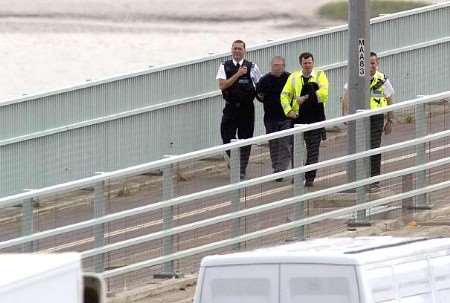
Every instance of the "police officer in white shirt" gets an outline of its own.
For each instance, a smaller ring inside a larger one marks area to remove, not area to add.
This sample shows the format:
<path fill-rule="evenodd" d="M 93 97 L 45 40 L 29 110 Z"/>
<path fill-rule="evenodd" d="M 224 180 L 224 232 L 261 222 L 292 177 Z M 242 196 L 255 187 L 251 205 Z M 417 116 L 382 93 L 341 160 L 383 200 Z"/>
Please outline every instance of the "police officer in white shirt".
<path fill-rule="evenodd" d="M 225 103 L 221 124 L 221 135 L 223 143 L 225 144 L 236 138 L 236 132 L 239 139 L 252 138 L 254 131 L 254 122 L 255 118 L 253 101 L 256 95 L 255 85 L 261 77 L 261 73 L 257 65 L 244 59 L 246 51 L 245 42 L 241 40 L 237 40 L 232 43 L 231 53 L 232 59 L 226 61 L 220 65 L 216 78 L 218 81 Z M 246 146 L 241 148 L 240 152 L 241 156 L 240 169 L 240 174 L 242 180 L 246 175 L 246 170 L 251 150 L 251 146 Z M 227 153 L 229 157 L 229 151 Z"/>

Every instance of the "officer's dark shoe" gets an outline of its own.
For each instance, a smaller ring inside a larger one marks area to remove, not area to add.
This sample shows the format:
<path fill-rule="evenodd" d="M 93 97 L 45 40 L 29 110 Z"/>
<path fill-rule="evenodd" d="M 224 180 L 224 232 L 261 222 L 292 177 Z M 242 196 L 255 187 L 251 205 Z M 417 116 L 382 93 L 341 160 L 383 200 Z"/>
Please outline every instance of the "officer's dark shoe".
<path fill-rule="evenodd" d="M 304 184 L 305 187 L 313 187 L 314 185 L 314 180 L 306 180 Z"/>
<path fill-rule="evenodd" d="M 283 170 L 274 169 L 273 172 L 275 174 L 280 172 Z M 283 180 L 283 178 L 278 178 L 274 180 L 277 182 L 282 182 Z"/>
<path fill-rule="evenodd" d="M 327 134 L 325 128 L 323 128 L 321 132 L 321 138 L 323 141 L 327 140 Z"/>

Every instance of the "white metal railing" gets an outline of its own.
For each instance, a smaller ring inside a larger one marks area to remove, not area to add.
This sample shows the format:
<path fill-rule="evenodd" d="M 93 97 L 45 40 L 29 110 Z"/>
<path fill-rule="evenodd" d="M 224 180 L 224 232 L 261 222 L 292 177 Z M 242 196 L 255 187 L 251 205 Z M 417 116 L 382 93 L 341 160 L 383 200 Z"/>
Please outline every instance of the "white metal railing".
<path fill-rule="evenodd" d="M 209 197 L 273 181 L 278 178 L 284 178 L 304 173 L 308 171 L 332 166 L 382 153 L 393 151 L 445 138 L 450 137 L 450 129 L 424 137 L 386 146 L 325 161 L 264 176 L 244 181 L 182 196 L 153 204 L 119 212 L 101 217 L 37 233 L 31 235 L 0 242 L 0 249 L 18 245 L 98 225 L 160 209 L 183 204 L 195 200 Z M 235 214 L 230 214 L 176 228 L 110 245 L 84 252 L 83 256 L 87 257 L 147 241 L 158 239 L 189 230 L 232 219 L 262 212 L 284 205 L 284 206 L 301 201 L 305 201 L 371 184 L 375 182 L 410 174 L 444 165 L 450 164 L 450 157 L 430 162 L 423 165 L 416 166 L 342 185 L 306 194 L 302 196 L 265 205 L 242 211 Z"/>
<path fill-rule="evenodd" d="M 216 155 L 227 150 L 238 151 L 240 147 L 252 144 L 261 144 L 273 139 L 294 135 L 294 141 L 310 130 L 337 125 L 352 121 L 362 121 L 373 115 L 414 107 L 418 109 L 425 104 L 450 98 L 450 91 L 438 94 L 427 96 L 393 105 L 374 111 L 366 111 L 309 125 L 300 126 L 292 129 L 248 139 L 169 158 L 112 172 L 103 173 L 93 177 L 28 192 L 0 199 L 0 208 L 20 204 L 24 204 L 22 221 L 31 220 L 29 205 L 33 199 L 46 197 L 89 186 L 95 186 L 102 182 L 141 174 L 159 168 L 170 167 L 184 161 L 193 160 Z M 195 200 L 238 190 L 271 181 L 283 177 L 294 176 L 294 187 L 302 187 L 297 176 L 308 171 L 364 159 L 372 155 L 394 151 L 415 146 L 419 147 L 428 142 L 450 137 L 450 129 L 428 135 L 423 135 L 417 138 L 324 161 L 315 164 L 298 167 L 282 172 L 239 182 L 191 194 L 168 199 L 157 203 L 98 217 L 93 219 L 49 230 L 34 233 L 28 224 L 22 237 L 0 242 L 0 249 L 3 249 L 90 227 L 97 228 L 103 224 L 160 209 L 167 209 L 173 206 L 189 203 Z M 169 228 L 147 235 L 141 236 L 111 244 L 102 244 L 93 249 L 86 250 L 82 252 L 84 258 L 101 256 L 105 253 L 157 239 L 166 239 L 171 236 L 222 222 L 229 221 L 290 205 L 297 205 L 302 202 L 351 189 L 357 189 L 359 194 L 364 187 L 372 183 L 392 178 L 419 173 L 426 170 L 450 164 L 450 156 L 436 161 L 418 163 L 414 166 L 370 178 L 362 178 L 349 183 L 299 195 L 278 201 L 238 211 L 175 227 Z M 161 264 L 181 258 L 263 236 L 321 221 L 325 219 L 333 218 L 411 197 L 450 187 L 450 181 L 428 186 L 424 185 L 417 189 L 366 203 L 363 199 L 355 206 L 310 217 L 298 217 L 290 223 L 268 228 L 244 235 L 236 234 L 229 239 L 174 253 L 168 253 L 160 257 L 106 271 L 99 267 L 104 277 L 111 277 L 157 264 Z M 424 119 L 417 119 L 415 123 L 426 123 Z M 416 113 L 425 115 L 424 111 L 416 110 Z M 172 179 L 172 174 L 163 178 Z M 99 196 L 103 196 L 103 192 L 99 192 Z M 102 231 L 100 237 L 104 236 Z"/>
<path fill-rule="evenodd" d="M 193 152 L 180 155 L 175 155 L 171 157 L 148 163 L 130 167 L 111 172 L 99 173 L 98 175 L 41 189 L 32 190 L 22 193 L 6 197 L 0 198 L 0 208 L 2 208 L 16 205 L 27 199 L 38 198 L 82 188 L 99 182 L 137 175 L 159 168 L 176 164 L 184 161 L 198 159 L 223 153 L 228 150 L 239 148 L 244 146 L 264 143 L 271 140 L 297 134 L 316 129 L 330 127 L 343 124 L 343 123 L 365 118 L 378 114 L 383 114 L 392 111 L 397 111 L 403 109 L 410 108 L 415 105 L 426 104 L 450 98 L 450 91 L 427 96 L 423 96 L 419 98 L 392 105 L 385 108 L 379 109 L 372 111 L 361 112 L 332 119 L 317 123 L 302 126 L 274 133 L 259 136 Z"/>

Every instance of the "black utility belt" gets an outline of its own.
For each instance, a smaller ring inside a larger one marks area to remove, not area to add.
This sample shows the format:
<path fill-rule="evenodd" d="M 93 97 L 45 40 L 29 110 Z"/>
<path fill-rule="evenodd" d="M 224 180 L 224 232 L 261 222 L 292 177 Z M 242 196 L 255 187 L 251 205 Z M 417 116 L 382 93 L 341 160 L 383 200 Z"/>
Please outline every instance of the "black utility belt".
<path fill-rule="evenodd" d="M 253 102 L 252 101 L 248 102 L 235 102 L 225 101 L 226 106 L 229 107 L 237 108 L 244 107 L 249 107 L 253 106 Z"/>

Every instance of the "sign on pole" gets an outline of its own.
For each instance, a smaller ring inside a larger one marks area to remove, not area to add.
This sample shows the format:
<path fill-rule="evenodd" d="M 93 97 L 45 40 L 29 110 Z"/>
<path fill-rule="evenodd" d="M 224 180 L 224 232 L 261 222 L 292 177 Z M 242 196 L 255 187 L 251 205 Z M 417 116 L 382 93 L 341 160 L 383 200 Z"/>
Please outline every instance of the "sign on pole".
<path fill-rule="evenodd" d="M 361 38 L 359 40 L 358 46 L 359 52 L 358 50 L 359 72 L 359 77 L 365 77 L 366 73 L 365 54 L 365 39 Z"/>

